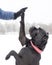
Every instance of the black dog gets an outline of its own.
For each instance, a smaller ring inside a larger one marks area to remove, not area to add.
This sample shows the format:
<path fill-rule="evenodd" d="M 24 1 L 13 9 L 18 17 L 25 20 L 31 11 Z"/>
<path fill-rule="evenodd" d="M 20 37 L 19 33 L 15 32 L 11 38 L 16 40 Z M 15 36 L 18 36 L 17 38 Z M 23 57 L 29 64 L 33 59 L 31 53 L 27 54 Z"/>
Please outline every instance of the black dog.
<path fill-rule="evenodd" d="M 25 35 L 25 31 L 24 18 L 24 13 L 21 14 L 20 28 L 19 39 L 23 47 L 23 45 L 26 45 L 26 47 L 22 48 L 20 52 L 19 53 L 18 55 L 15 51 L 11 51 L 6 57 L 6 61 L 7 60 L 11 57 L 9 56 L 14 56 L 14 57 L 16 60 L 16 65 L 39 65 L 39 62 L 41 58 L 41 53 L 44 49 L 47 43 L 48 37 L 48 33 L 45 32 L 42 28 L 38 28 L 38 29 L 35 27 L 31 27 L 29 30 L 29 34 L 30 32 L 31 39 L 28 39 Z"/>

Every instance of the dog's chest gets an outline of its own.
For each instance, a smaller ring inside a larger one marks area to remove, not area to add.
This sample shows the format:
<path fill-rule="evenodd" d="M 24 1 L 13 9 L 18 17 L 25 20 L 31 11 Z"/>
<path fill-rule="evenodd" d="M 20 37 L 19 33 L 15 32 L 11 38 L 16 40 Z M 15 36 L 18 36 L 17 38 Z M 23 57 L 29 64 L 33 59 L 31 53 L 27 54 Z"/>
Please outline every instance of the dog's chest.
<path fill-rule="evenodd" d="M 32 52 L 32 50 L 27 47 L 26 47 L 22 49 L 21 49 L 20 53 L 18 54 L 22 56 L 22 60 L 26 65 L 26 63 L 29 64 L 33 65 L 34 63 L 34 65 L 39 62 L 39 56 L 37 56 L 36 52 Z"/>

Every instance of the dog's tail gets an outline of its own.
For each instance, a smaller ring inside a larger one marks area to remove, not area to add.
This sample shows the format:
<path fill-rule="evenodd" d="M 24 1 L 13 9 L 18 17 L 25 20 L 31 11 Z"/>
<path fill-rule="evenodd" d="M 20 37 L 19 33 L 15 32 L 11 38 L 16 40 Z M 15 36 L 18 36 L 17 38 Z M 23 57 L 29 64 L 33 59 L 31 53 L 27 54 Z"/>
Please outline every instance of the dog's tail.
<path fill-rule="evenodd" d="M 17 53 L 13 50 L 11 52 L 10 51 L 8 55 L 7 55 L 5 59 L 7 60 L 11 57 L 9 56 L 15 56 L 13 57 L 17 60 L 18 59 L 20 59 Z"/>

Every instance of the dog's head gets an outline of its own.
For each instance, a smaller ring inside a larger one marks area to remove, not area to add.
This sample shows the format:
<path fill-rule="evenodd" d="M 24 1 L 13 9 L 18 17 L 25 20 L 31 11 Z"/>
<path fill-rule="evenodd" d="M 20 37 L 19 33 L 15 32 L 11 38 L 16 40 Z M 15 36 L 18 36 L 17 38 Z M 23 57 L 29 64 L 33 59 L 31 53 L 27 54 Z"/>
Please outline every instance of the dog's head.
<path fill-rule="evenodd" d="M 39 49 L 44 50 L 45 47 L 47 43 L 48 37 L 48 33 L 44 30 L 41 28 L 31 27 L 29 30 L 30 36 L 31 36 L 34 43 Z"/>

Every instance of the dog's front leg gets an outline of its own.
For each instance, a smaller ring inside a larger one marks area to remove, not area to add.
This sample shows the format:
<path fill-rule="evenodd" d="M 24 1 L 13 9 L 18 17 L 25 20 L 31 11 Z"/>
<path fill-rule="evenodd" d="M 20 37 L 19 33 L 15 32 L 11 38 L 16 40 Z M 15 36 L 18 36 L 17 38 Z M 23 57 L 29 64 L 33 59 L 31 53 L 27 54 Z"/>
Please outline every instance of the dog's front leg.
<path fill-rule="evenodd" d="M 15 59 L 19 59 L 20 58 L 16 52 L 12 50 L 10 53 L 9 51 L 9 53 L 6 57 L 5 59 L 7 60 L 11 57 L 9 56 L 14 56 Z"/>
<path fill-rule="evenodd" d="M 24 18 L 24 14 L 23 12 L 21 16 L 20 27 L 19 37 L 20 43 L 21 41 L 22 46 L 25 45 L 26 38 L 25 33 L 25 29 Z"/>

